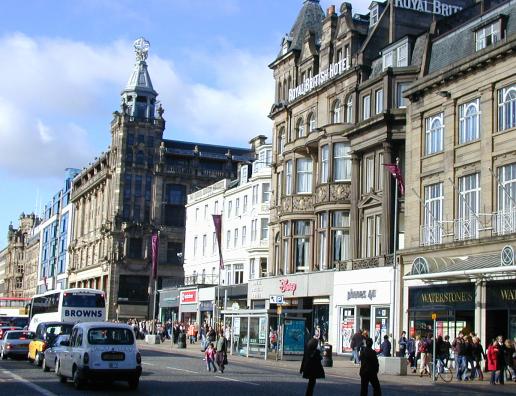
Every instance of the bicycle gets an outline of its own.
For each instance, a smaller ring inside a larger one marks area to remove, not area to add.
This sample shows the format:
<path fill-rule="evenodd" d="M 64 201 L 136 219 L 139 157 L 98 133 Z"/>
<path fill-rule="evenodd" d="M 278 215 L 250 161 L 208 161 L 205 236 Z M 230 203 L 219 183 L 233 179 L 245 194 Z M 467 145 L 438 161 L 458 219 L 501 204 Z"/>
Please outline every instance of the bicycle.
<path fill-rule="evenodd" d="M 454 372 L 452 368 L 445 365 L 443 360 L 441 359 L 437 359 L 436 365 L 435 376 L 434 380 L 437 380 L 439 378 L 445 382 L 447 382 L 447 383 L 452 381 L 454 377 Z M 429 362 L 428 364 L 430 372 L 429 374 L 431 378 L 432 377 L 433 369 L 433 362 Z"/>

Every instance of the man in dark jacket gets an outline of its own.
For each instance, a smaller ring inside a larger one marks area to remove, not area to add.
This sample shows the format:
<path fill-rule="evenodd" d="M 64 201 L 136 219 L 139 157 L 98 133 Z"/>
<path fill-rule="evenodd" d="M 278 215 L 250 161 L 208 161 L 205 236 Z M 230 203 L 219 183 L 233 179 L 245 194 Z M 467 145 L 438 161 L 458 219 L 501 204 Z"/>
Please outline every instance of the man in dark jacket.
<path fill-rule="evenodd" d="M 368 386 L 370 382 L 373 389 L 373 396 L 381 396 L 381 390 L 379 381 L 377 375 L 378 375 L 379 367 L 378 359 L 375 352 L 372 349 L 373 342 L 371 338 L 366 338 L 366 347 L 362 352 L 360 357 L 361 361 L 360 373 L 361 379 L 361 396 L 367 396 L 368 392 Z"/>
<path fill-rule="evenodd" d="M 391 355 L 391 347 L 392 349 L 391 343 L 389 340 L 388 335 L 384 335 L 384 340 L 381 345 L 380 348 L 379 354 L 382 356 L 386 357 L 390 357 Z"/>
<path fill-rule="evenodd" d="M 353 336 L 352 338 L 350 347 L 352 348 L 352 356 L 355 364 L 359 364 L 360 362 L 360 352 L 363 345 L 363 338 L 362 334 L 360 330 L 358 330 Z"/>
<path fill-rule="evenodd" d="M 312 338 L 306 343 L 303 358 L 300 369 L 300 373 L 303 374 L 303 378 L 309 379 L 305 396 L 312 396 L 314 388 L 316 383 L 316 379 L 321 378 L 325 378 L 324 370 L 321 363 L 322 357 L 318 348 L 319 340 L 315 338 Z"/>
<path fill-rule="evenodd" d="M 402 331 L 399 341 L 399 357 L 405 357 L 407 348 L 407 343 L 406 332 L 404 331 Z"/>

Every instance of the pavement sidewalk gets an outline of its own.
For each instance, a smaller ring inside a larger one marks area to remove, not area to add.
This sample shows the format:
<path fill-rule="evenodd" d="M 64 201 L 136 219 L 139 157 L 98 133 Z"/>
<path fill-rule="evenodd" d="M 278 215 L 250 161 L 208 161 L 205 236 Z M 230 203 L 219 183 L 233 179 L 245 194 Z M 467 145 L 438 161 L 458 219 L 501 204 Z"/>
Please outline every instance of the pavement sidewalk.
<path fill-rule="evenodd" d="M 333 354 L 333 367 L 324 367 L 326 375 L 330 377 L 337 377 L 353 381 L 360 381 L 359 372 L 359 365 L 355 365 L 348 356 L 342 356 Z M 143 350 L 151 350 L 201 358 L 203 354 L 200 349 L 200 343 L 188 344 L 186 349 L 179 348 L 168 340 L 160 344 L 148 344 L 139 339 L 138 344 L 139 348 Z M 273 368 L 278 367 L 298 372 L 300 367 L 300 361 L 271 360 L 271 359 L 266 360 L 253 357 L 245 357 L 237 355 L 228 355 L 229 362 L 236 362 L 244 364 L 250 364 Z M 418 374 L 413 374 L 410 370 L 406 376 L 384 375 L 379 376 L 381 383 L 399 384 L 419 386 L 432 386 L 433 384 L 429 376 L 420 377 Z M 473 381 L 459 382 L 454 379 L 451 383 L 447 384 L 439 380 L 437 384 L 444 385 L 460 386 L 464 388 L 474 389 L 477 391 L 490 388 L 489 379 L 490 373 L 485 373 L 484 377 L 484 381 Z M 516 383 L 506 383 L 507 387 L 512 390 L 516 390 Z"/>

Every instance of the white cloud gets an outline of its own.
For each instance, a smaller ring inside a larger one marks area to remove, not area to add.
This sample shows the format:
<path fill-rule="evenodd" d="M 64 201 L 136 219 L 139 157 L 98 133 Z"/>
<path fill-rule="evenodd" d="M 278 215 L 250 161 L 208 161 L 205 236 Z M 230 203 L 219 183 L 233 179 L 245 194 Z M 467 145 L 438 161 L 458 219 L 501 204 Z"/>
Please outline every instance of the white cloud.
<path fill-rule="evenodd" d="M 57 38 L 34 38 L 20 33 L 0 37 L 0 45 L 4 54 L 0 59 L 0 73 L 3 77 L 0 93 L 0 167 L 11 174 L 28 177 L 53 176 L 61 177 L 64 167 L 85 167 L 109 142 L 109 125 L 111 113 L 118 105 L 120 92 L 129 78 L 134 61 L 131 42 L 120 40 L 100 46 Z M 273 99 L 273 78 L 267 66 L 272 56 L 258 56 L 221 44 L 221 48 L 212 49 L 216 56 L 200 53 L 185 59 L 174 59 L 182 64 L 182 70 L 189 70 L 188 62 L 198 62 L 196 69 L 209 70 L 210 81 L 203 80 L 201 75 L 178 75 L 174 61 L 152 52 L 148 61 L 151 78 L 166 111 L 167 127 L 165 137 L 228 145 L 245 145 L 248 140 L 259 133 L 270 135 L 270 121 L 266 117 Z M 93 130 L 100 124 L 103 130 Z"/>

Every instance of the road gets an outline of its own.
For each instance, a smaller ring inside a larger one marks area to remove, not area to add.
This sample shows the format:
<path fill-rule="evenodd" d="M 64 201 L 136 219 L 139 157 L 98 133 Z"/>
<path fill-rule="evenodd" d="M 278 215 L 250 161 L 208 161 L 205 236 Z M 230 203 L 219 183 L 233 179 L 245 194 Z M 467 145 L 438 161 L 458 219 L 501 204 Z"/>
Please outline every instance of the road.
<path fill-rule="evenodd" d="M 90 384 L 84 390 L 76 391 L 71 383 L 61 384 L 53 373 L 46 373 L 25 361 L 8 360 L 0 362 L 0 394 L 9 396 L 28 395 L 54 396 L 59 395 L 102 395 L 133 394 L 137 395 L 238 396 L 272 395 L 291 396 L 305 395 L 306 382 L 298 373 L 299 362 L 283 363 L 279 366 L 274 362 L 266 362 L 256 359 L 229 358 L 230 362 L 224 374 L 207 372 L 200 353 L 173 351 L 145 346 L 141 348 L 143 363 L 143 372 L 139 389 L 131 392 L 126 383 L 102 384 Z M 383 395 L 448 395 L 453 396 L 466 395 L 470 396 L 512 394 L 516 394 L 516 385 L 493 386 L 483 383 L 457 383 L 432 385 L 429 378 L 421 378 L 413 376 L 403 377 L 381 376 L 382 390 Z M 317 381 L 315 395 L 325 396 L 348 395 L 359 395 L 359 381 L 355 369 L 343 369 L 336 367 L 326 369 L 326 379 Z"/>

